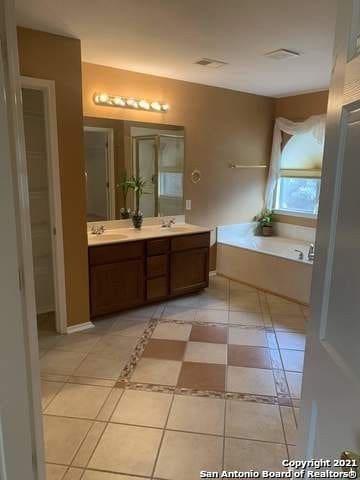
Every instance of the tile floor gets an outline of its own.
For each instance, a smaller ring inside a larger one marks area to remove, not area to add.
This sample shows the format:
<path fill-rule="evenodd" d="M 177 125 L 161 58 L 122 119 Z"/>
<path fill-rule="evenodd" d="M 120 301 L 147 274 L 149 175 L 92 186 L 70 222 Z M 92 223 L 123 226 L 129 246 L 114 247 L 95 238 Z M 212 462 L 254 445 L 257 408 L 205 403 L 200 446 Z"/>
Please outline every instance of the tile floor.
<path fill-rule="evenodd" d="M 47 480 L 138 480 L 142 479 L 171 480 L 198 480 L 200 470 L 281 469 L 281 460 L 293 454 L 296 441 L 296 426 L 302 376 L 307 308 L 218 276 L 212 276 L 209 289 L 197 294 L 108 317 L 96 322 L 95 328 L 82 333 L 65 336 L 54 334 L 49 319 L 41 321 L 39 335 Z"/>

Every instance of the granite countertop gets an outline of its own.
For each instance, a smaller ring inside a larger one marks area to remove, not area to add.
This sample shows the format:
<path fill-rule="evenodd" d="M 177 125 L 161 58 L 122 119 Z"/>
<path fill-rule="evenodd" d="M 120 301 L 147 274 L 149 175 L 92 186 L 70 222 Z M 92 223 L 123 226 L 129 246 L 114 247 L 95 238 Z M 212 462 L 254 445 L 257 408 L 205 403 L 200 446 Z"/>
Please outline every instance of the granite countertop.
<path fill-rule="evenodd" d="M 210 232 L 210 228 L 195 226 L 197 225 L 185 224 L 177 224 L 168 228 L 163 228 L 158 224 L 156 225 L 148 225 L 144 226 L 139 230 L 132 227 L 110 228 L 105 230 L 103 234 L 99 235 L 88 233 L 88 246 L 94 246 L 108 244 L 119 243 L 156 238 L 171 237 L 181 235 L 183 235 Z"/>

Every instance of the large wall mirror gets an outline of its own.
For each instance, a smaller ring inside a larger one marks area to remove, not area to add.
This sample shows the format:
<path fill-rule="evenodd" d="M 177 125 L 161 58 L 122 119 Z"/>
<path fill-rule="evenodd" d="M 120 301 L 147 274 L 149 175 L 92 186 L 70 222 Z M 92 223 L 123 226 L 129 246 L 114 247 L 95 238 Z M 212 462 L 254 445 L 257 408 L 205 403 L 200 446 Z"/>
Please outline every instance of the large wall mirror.
<path fill-rule="evenodd" d="M 184 127 L 143 123 L 101 118 L 84 117 L 85 170 L 87 193 L 87 222 L 117 219 L 121 218 L 125 208 L 132 210 L 135 204 L 135 193 L 130 188 L 126 196 L 126 191 L 123 187 L 124 178 L 142 178 L 145 182 L 144 193 L 140 199 L 140 207 L 145 217 L 183 215 L 184 209 Z"/>

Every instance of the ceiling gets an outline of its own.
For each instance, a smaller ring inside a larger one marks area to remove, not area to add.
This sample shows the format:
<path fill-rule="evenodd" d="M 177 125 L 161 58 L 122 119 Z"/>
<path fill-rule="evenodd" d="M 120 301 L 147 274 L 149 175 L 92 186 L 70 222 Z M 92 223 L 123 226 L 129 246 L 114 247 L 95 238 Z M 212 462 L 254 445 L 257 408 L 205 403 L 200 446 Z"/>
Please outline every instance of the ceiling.
<path fill-rule="evenodd" d="M 325 89 L 329 86 L 335 20 L 336 0 L 60 0 L 16 0 L 17 20 L 19 25 L 81 39 L 83 61 L 166 77 L 275 97 Z M 279 61 L 265 57 L 264 53 L 282 48 L 300 52 L 300 57 Z M 224 61 L 229 64 L 217 70 L 193 64 L 203 57 Z"/>

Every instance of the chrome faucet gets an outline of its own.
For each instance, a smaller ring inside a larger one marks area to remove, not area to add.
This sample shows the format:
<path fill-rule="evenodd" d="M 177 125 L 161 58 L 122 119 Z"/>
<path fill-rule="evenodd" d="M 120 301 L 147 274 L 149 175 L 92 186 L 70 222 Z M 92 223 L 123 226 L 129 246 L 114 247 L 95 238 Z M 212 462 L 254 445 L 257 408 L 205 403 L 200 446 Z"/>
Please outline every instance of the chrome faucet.
<path fill-rule="evenodd" d="M 309 261 L 313 261 L 315 256 L 315 247 L 313 243 L 310 243 L 309 248 L 308 255 L 308 259 Z"/>
<path fill-rule="evenodd" d="M 176 222 L 175 218 L 165 219 L 167 218 L 163 216 L 161 217 L 162 221 L 161 227 L 164 228 L 172 228 L 170 227 L 176 223 Z"/>
<path fill-rule="evenodd" d="M 304 255 L 302 251 L 297 249 L 293 250 L 296 252 L 298 252 L 298 258 L 299 260 L 303 260 Z"/>
<path fill-rule="evenodd" d="M 98 235 L 99 235 L 103 234 L 105 230 L 105 226 L 103 225 L 98 226 L 92 225 L 90 230 L 91 232 L 91 234 Z"/>

